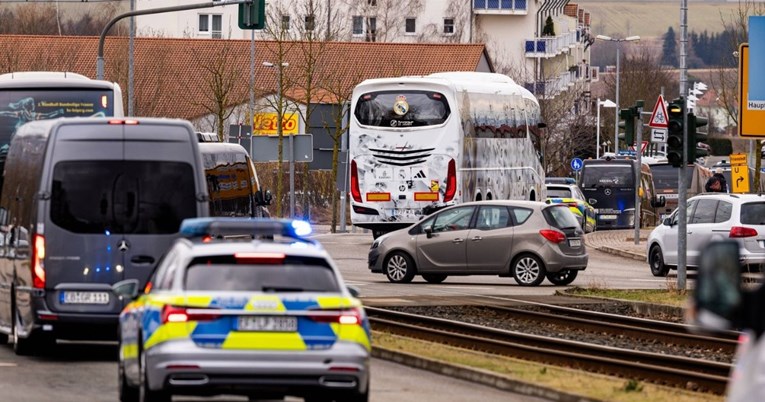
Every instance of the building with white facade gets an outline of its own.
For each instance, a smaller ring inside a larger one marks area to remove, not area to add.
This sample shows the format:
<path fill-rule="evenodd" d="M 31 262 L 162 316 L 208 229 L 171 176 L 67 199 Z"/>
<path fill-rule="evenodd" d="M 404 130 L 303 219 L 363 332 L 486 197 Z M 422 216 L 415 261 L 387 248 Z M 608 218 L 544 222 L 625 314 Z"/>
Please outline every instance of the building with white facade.
<path fill-rule="evenodd" d="M 271 0 L 266 7 L 267 28 L 259 31 L 241 30 L 238 25 L 238 6 L 234 5 L 136 17 L 137 36 L 250 39 L 302 40 L 308 37 L 338 41 L 485 43 L 495 71 L 509 75 L 541 98 L 552 98 L 564 91 L 586 92 L 589 79 L 590 14 L 568 0 Z M 140 10 L 189 4 L 188 0 L 136 0 L 136 9 Z M 545 29 L 549 17 L 553 29 Z"/>

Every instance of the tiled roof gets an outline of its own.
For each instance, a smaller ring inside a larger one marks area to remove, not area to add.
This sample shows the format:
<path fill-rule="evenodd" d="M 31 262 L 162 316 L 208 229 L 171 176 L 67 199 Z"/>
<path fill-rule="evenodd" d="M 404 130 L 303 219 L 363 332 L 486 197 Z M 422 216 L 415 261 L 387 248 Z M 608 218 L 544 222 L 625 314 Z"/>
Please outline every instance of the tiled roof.
<path fill-rule="evenodd" d="M 211 77 L 217 75 L 230 77 L 221 81 L 231 83 L 226 106 L 243 104 L 249 102 L 250 58 L 250 40 L 225 40 L 170 38 L 136 38 L 134 55 L 135 115 L 173 117 L 191 119 L 209 114 L 213 99 Z M 332 83 L 325 89 L 313 91 L 312 102 L 323 103 L 336 100 L 335 92 L 350 93 L 355 84 L 368 78 L 408 75 L 422 75 L 444 71 L 477 71 L 483 57 L 488 60 L 484 44 L 418 44 L 351 42 L 327 42 L 318 58 L 315 76 Z M 71 71 L 95 78 L 98 37 L 0 35 L 0 72 L 25 71 Z M 304 81 L 306 60 L 311 52 L 305 51 L 308 42 L 282 42 L 282 61 L 290 64 L 284 71 L 284 81 L 295 83 L 284 94 L 297 99 L 305 96 Z M 279 42 L 269 41 L 256 41 L 254 77 L 257 96 L 276 92 L 277 70 L 261 65 L 265 60 L 278 64 Z M 119 83 L 127 95 L 128 57 L 128 39 L 124 37 L 107 37 L 104 48 L 105 78 Z"/>

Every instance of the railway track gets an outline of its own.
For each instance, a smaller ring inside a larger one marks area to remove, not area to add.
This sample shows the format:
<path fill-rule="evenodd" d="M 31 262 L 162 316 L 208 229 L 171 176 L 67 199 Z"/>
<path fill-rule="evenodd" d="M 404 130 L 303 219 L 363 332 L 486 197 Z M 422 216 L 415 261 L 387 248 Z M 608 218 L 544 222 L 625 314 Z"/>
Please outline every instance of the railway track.
<path fill-rule="evenodd" d="M 731 368 L 730 364 L 663 354 L 617 348 L 582 342 L 510 331 L 457 321 L 372 307 L 365 307 L 374 330 L 402 335 L 453 346 L 555 365 L 677 387 L 719 394 L 724 393 L 728 375 Z M 566 325 L 572 326 L 583 325 L 587 318 L 573 317 L 577 320 L 567 321 Z M 513 310 L 512 314 L 524 314 L 529 318 L 528 311 L 520 313 Z M 535 315 L 532 319 L 538 319 L 543 316 Z M 587 325 L 602 325 L 594 322 Z M 563 321 L 569 318 L 559 317 Z"/>

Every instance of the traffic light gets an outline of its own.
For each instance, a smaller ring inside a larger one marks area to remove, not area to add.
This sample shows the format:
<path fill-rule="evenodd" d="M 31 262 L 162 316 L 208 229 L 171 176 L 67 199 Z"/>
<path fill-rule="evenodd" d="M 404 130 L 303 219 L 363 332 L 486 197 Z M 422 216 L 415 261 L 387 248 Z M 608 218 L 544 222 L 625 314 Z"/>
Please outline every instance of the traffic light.
<path fill-rule="evenodd" d="M 628 148 L 634 144 L 635 140 L 635 117 L 637 117 L 637 111 L 635 107 L 625 109 L 621 109 L 619 114 L 620 118 L 619 127 L 624 129 L 624 135 L 619 137 L 624 139 L 625 143 L 625 148 Z"/>
<path fill-rule="evenodd" d="M 703 148 L 700 148 L 696 145 L 700 142 L 705 143 L 707 139 L 707 133 L 697 131 L 698 128 L 706 126 L 709 121 L 705 118 L 696 116 L 694 113 L 688 113 L 688 123 L 689 131 L 688 135 L 689 139 L 688 158 L 689 163 L 691 163 L 698 157 L 708 156 L 708 152 Z"/>
<path fill-rule="evenodd" d="M 238 21 L 238 25 L 240 29 L 254 29 L 259 30 L 265 28 L 265 0 L 252 0 L 254 1 L 239 4 Z"/>
<path fill-rule="evenodd" d="M 670 102 L 667 107 L 668 121 L 667 157 L 670 164 L 674 167 L 681 167 L 683 163 L 683 139 L 684 135 L 683 131 L 683 120 L 684 104 L 685 100 L 681 97 Z M 695 144 L 691 147 L 695 150 Z"/>

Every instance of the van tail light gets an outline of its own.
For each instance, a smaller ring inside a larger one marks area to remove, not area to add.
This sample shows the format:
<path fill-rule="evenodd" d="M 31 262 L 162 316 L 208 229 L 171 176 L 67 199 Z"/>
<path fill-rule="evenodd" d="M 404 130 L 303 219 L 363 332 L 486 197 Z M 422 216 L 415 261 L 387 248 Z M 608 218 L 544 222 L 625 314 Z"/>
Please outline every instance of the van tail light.
<path fill-rule="evenodd" d="M 444 202 L 448 202 L 452 200 L 456 193 L 457 182 L 456 175 L 456 163 L 454 159 L 449 160 L 446 182 L 446 187 L 444 195 Z"/>
<path fill-rule="evenodd" d="M 758 232 L 752 228 L 735 226 L 730 229 L 729 238 L 744 238 L 757 236 Z"/>
<path fill-rule="evenodd" d="M 360 190 L 360 186 L 359 182 L 357 165 L 355 161 L 351 161 L 351 175 L 350 179 L 351 189 L 351 194 L 354 201 L 361 203 L 362 201 Z"/>
<path fill-rule="evenodd" d="M 566 238 L 565 234 L 559 231 L 555 230 L 544 229 L 539 231 L 539 232 L 544 238 L 553 243 L 559 243 L 563 242 Z"/>
<path fill-rule="evenodd" d="M 360 325 L 362 321 L 362 316 L 360 310 L 356 308 L 352 309 L 338 310 L 319 310 L 310 312 L 308 316 L 312 321 L 323 323 L 335 323 L 349 325 Z"/>
<path fill-rule="evenodd" d="M 32 271 L 33 287 L 39 289 L 45 288 L 45 282 L 46 282 L 44 266 L 45 252 L 45 240 L 43 235 L 35 234 L 33 238 L 34 246 L 32 252 Z"/>
<path fill-rule="evenodd" d="M 213 321 L 220 317 L 220 315 L 215 313 L 216 309 L 195 308 L 191 309 L 184 307 L 165 305 L 162 310 L 161 319 L 161 323 L 164 324 L 170 322 L 207 321 Z"/>

